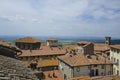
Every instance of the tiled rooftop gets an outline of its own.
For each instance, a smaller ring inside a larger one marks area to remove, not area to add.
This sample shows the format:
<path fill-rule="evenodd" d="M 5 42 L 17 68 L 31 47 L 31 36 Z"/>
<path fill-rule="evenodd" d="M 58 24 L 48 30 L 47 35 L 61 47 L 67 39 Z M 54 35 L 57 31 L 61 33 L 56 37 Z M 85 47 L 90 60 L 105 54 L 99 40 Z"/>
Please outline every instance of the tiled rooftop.
<path fill-rule="evenodd" d="M 35 43 L 40 42 L 40 41 L 31 37 L 24 37 L 26 38 L 21 38 L 16 40 L 15 42 L 19 42 L 26 43 Z"/>
<path fill-rule="evenodd" d="M 47 60 L 39 60 L 38 63 L 37 67 L 45 67 L 54 66 L 58 66 L 58 61 L 55 59 L 50 60 L 46 59 Z"/>
<path fill-rule="evenodd" d="M 111 45 L 111 47 L 118 49 L 120 49 L 120 44 L 118 45 Z"/>
<path fill-rule="evenodd" d="M 104 76 L 92 77 L 91 80 L 120 80 L 120 76 L 112 75 L 110 76 Z"/>
<path fill-rule="evenodd" d="M 91 42 L 85 41 L 81 41 L 76 43 L 79 45 L 83 45 L 83 47 L 87 46 L 87 45 L 91 44 Z"/>
<path fill-rule="evenodd" d="M 43 72 L 45 76 L 45 79 L 41 79 L 44 80 L 64 80 L 62 76 L 58 70 L 55 70 L 51 71 L 47 71 Z"/>
<path fill-rule="evenodd" d="M 11 58 L 0 55 L 0 80 L 38 80 L 31 70 L 27 68 L 23 65 L 21 61 Z"/>
<path fill-rule="evenodd" d="M 11 44 L 5 41 L 1 40 L 0 41 L 0 45 L 6 46 L 10 46 Z"/>
<path fill-rule="evenodd" d="M 32 51 L 28 50 L 22 50 L 22 55 L 21 53 L 20 57 L 27 56 L 37 56 L 50 55 L 54 55 L 65 54 L 66 51 L 64 51 L 66 50 L 58 47 L 54 47 L 44 46 L 40 49 L 38 50 L 30 50 Z"/>
<path fill-rule="evenodd" d="M 79 76 L 81 77 L 76 77 L 68 79 L 69 80 L 92 80 L 90 77 L 86 76 Z"/>
<path fill-rule="evenodd" d="M 111 49 L 110 48 L 110 46 L 106 44 L 102 43 L 94 43 L 94 50 L 97 51 L 103 51 Z"/>
<path fill-rule="evenodd" d="M 68 53 L 68 54 L 61 56 L 60 56 L 57 58 L 68 64 L 71 66 L 76 66 L 89 65 L 90 64 L 83 54 L 81 53 L 76 53 L 75 55 L 71 53 Z"/>
<path fill-rule="evenodd" d="M 48 41 L 58 41 L 58 40 L 53 38 L 49 38 L 49 39 L 46 40 Z"/>
<path fill-rule="evenodd" d="M 65 55 L 61 56 L 60 56 L 57 58 L 68 64 L 71 66 L 80 66 L 84 65 L 97 64 L 114 64 L 109 60 L 107 58 L 105 62 L 105 58 L 99 55 L 87 55 L 85 56 L 81 53 L 76 52 L 78 53 L 74 54 L 69 53 Z"/>

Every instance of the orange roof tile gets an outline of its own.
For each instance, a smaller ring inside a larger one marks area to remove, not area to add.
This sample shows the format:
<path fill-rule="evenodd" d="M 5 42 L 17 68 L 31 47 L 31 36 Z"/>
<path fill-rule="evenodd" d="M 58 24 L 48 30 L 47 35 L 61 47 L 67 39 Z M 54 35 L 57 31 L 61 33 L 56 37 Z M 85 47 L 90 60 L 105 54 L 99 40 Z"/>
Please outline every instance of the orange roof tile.
<path fill-rule="evenodd" d="M 70 78 L 67 80 L 91 80 L 91 78 L 87 76 L 82 76 L 78 77 Z"/>
<path fill-rule="evenodd" d="M 58 61 L 54 59 L 51 60 L 47 59 L 45 60 L 39 60 L 38 63 L 37 67 L 45 67 L 54 66 L 58 66 Z"/>
<path fill-rule="evenodd" d="M 76 53 L 75 55 L 71 53 L 68 53 L 68 54 L 61 56 L 60 56 L 57 58 L 63 61 L 71 66 L 78 66 L 89 65 L 89 63 L 85 57 L 82 53 Z"/>
<path fill-rule="evenodd" d="M 89 56 L 91 57 L 87 58 L 90 64 L 113 64 L 111 61 L 106 58 L 106 61 L 105 58 L 100 55 L 91 55 Z"/>
<path fill-rule="evenodd" d="M 70 53 L 67 54 L 62 56 L 60 56 L 57 58 L 61 60 L 67 64 L 69 64 L 71 66 L 80 66 L 94 64 L 114 64 L 109 60 L 107 58 L 105 62 L 105 58 L 99 55 L 88 55 L 90 56 L 86 55 L 85 57 L 82 53 L 76 53 L 75 55 Z"/>
<path fill-rule="evenodd" d="M 53 38 L 49 38 L 49 39 L 46 40 L 48 41 L 58 41 L 58 40 Z"/>
<path fill-rule="evenodd" d="M 116 44 L 118 45 L 111 45 L 110 47 L 118 49 L 120 49 L 120 44 Z"/>
<path fill-rule="evenodd" d="M 104 51 L 110 49 L 110 46 L 106 44 L 102 43 L 94 43 L 94 50 L 97 51 Z"/>
<path fill-rule="evenodd" d="M 114 75 L 109 75 L 111 76 L 107 75 L 109 76 L 101 76 L 90 78 L 93 80 L 120 80 L 120 76 Z"/>
<path fill-rule="evenodd" d="M 0 40 L 0 45 L 7 46 L 8 48 L 11 44 L 5 41 Z"/>
<path fill-rule="evenodd" d="M 21 38 L 16 40 L 15 42 L 19 42 L 26 43 L 35 43 L 40 42 L 40 41 L 31 37 L 24 37 L 26 38 Z"/>
<path fill-rule="evenodd" d="M 45 79 L 41 79 L 44 80 L 64 80 L 62 76 L 58 70 L 55 70 L 51 71 L 45 71 L 43 72 L 45 76 Z M 53 75 L 54 72 L 54 77 Z"/>
<path fill-rule="evenodd" d="M 83 47 L 87 46 L 87 45 L 91 44 L 91 42 L 85 41 L 81 41 L 76 43 L 79 45 L 83 45 Z"/>
<path fill-rule="evenodd" d="M 22 50 L 22 54 L 18 57 L 32 56 L 37 56 L 50 55 L 59 55 L 67 53 L 66 52 L 66 50 L 64 49 L 60 49 L 57 47 L 51 47 L 51 48 L 48 46 L 43 46 L 41 49 L 37 50 Z"/>

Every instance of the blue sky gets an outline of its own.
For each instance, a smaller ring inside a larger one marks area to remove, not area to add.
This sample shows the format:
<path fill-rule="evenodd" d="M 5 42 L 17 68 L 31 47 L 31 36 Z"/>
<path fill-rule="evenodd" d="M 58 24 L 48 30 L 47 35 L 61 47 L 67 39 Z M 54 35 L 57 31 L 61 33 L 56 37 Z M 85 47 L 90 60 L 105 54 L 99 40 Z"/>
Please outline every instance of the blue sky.
<path fill-rule="evenodd" d="M 120 38 L 120 0 L 0 0 L 0 35 L 16 35 L 35 36 L 96 36 L 100 37 L 109 36 Z"/>

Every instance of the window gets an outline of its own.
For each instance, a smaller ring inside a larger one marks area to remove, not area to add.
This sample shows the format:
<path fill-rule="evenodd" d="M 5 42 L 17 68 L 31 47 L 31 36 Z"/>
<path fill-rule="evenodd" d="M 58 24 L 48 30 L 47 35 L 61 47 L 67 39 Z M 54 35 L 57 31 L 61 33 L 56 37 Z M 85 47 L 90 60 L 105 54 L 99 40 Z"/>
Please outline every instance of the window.
<path fill-rule="evenodd" d="M 101 69 L 104 69 L 105 67 L 105 65 L 101 65 Z"/>
<path fill-rule="evenodd" d="M 119 75 L 119 71 L 117 69 L 117 75 Z"/>
<path fill-rule="evenodd" d="M 80 67 L 77 67 L 76 70 L 78 73 L 80 71 Z"/>
<path fill-rule="evenodd" d="M 88 69 L 91 69 L 91 66 L 88 66 Z"/>
<path fill-rule="evenodd" d="M 114 62 L 116 62 L 116 58 L 114 58 Z"/>
<path fill-rule="evenodd" d="M 113 61 L 113 57 L 111 57 L 111 61 Z"/>
<path fill-rule="evenodd" d="M 94 65 L 94 67 L 97 67 L 97 65 Z"/>
<path fill-rule="evenodd" d="M 117 51 L 118 55 L 120 51 L 118 49 Z"/>
<path fill-rule="evenodd" d="M 119 59 L 117 59 L 117 65 L 119 65 Z"/>

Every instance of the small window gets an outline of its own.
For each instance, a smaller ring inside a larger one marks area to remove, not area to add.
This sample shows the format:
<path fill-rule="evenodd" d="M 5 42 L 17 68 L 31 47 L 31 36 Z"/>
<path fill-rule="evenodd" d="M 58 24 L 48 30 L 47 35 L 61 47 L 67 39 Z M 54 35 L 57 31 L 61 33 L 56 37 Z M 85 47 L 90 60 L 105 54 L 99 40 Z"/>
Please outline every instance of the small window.
<path fill-rule="evenodd" d="M 114 58 L 114 62 L 116 62 L 116 58 Z"/>
<path fill-rule="evenodd" d="M 97 67 L 97 65 L 94 65 L 94 67 Z"/>
<path fill-rule="evenodd" d="M 118 49 L 117 51 L 118 55 L 120 51 Z"/>
<path fill-rule="evenodd" d="M 101 69 L 104 69 L 105 67 L 105 65 L 101 65 Z"/>
<path fill-rule="evenodd" d="M 113 61 L 113 57 L 111 57 L 111 61 Z"/>
<path fill-rule="evenodd" d="M 92 66 L 88 66 L 88 69 L 92 68 L 90 67 Z"/>
<path fill-rule="evenodd" d="M 119 59 L 117 59 L 117 65 L 119 65 Z"/>
<path fill-rule="evenodd" d="M 117 75 L 119 75 L 119 70 L 117 70 Z"/>
<path fill-rule="evenodd" d="M 79 72 L 80 70 L 79 66 L 77 69 L 76 67 L 76 71 Z"/>

